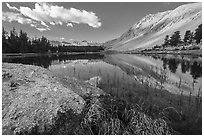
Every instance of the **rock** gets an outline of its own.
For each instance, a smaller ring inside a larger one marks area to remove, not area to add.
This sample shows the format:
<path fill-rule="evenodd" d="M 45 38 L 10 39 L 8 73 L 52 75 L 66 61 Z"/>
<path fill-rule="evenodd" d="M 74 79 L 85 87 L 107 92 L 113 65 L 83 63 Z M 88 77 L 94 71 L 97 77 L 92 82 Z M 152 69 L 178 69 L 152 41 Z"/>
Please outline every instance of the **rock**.
<path fill-rule="evenodd" d="M 100 96 L 101 93 L 104 93 L 99 89 L 94 87 L 84 82 L 79 81 L 75 79 L 69 78 L 59 78 L 55 76 L 52 72 L 46 69 L 39 67 L 30 65 L 26 65 L 7 63 L 3 63 L 2 66 L 2 134 L 74 134 L 74 131 L 78 125 L 79 126 L 81 115 L 86 103 L 83 97 L 88 97 L 88 95 L 96 96 Z"/>
<path fill-rule="evenodd" d="M 62 77 L 60 80 L 63 84 L 65 87 L 69 87 L 70 88 L 76 93 L 85 99 L 88 97 L 90 98 L 91 97 L 92 99 L 96 97 L 98 97 L 102 95 L 105 95 L 105 92 L 99 88 L 98 88 L 94 86 L 88 82 L 79 80 L 75 78 L 67 77 Z"/>
<path fill-rule="evenodd" d="M 88 80 L 84 82 L 86 82 L 90 84 L 95 87 L 97 87 L 97 86 L 100 82 L 101 81 L 101 77 L 100 76 L 96 76 L 91 78 Z"/>

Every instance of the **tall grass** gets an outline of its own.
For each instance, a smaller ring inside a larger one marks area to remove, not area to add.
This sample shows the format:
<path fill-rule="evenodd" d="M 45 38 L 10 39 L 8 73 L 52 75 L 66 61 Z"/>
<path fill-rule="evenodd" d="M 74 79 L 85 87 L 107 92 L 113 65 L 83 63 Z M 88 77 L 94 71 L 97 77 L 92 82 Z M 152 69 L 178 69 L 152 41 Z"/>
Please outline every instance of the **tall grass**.
<path fill-rule="evenodd" d="M 201 90 L 201 88 L 198 89 L 198 91 L 195 91 L 194 85 L 194 81 L 192 84 L 192 88 L 191 86 L 192 91 L 190 91 L 189 95 L 184 95 L 183 93 L 184 91 L 180 88 L 184 81 L 180 78 L 178 83 L 175 83 L 180 90 L 180 94 L 174 95 L 175 94 L 170 94 L 166 92 L 161 91 L 162 89 L 160 91 L 156 88 L 157 86 L 162 87 L 162 83 L 169 82 L 168 79 L 167 73 L 166 73 L 161 69 L 155 68 L 151 68 L 150 71 L 154 69 L 156 76 L 161 76 L 157 78 L 161 81 L 163 82 L 157 83 L 155 84 L 155 88 L 150 91 L 151 92 L 155 92 L 156 96 L 151 97 L 144 101 L 146 101 L 155 104 L 160 100 L 165 99 L 162 103 L 163 103 L 163 106 L 157 104 L 158 108 L 159 107 L 161 112 L 165 111 L 166 115 L 170 121 L 168 121 L 171 125 L 174 130 L 179 134 L 179 132 L 182 134 L 202 134 L 202 106 L 202 97 L 200 96 Z M 193 96 L 192 93 L 194 92 L 198 93 L 197 96 Z M 149 110 L 151 108 L 147 107 L 145 107 Z M 153 115 L 150 112 L 149 115 Z M 156 101 L 155 100 L 156 97 Z"/>
<path fill-rule="evenodd" d="M 81 123 L 80 130 L 79 128 L 80 133 L 84 134 L 99 135 L 122 135 L 126 134 L 131 135 L 165 135 L 173 133 L 167 122 L 163 119 L 161 118 L 153 119 L 144 113 L 139 105 L 132 105 L 130 104 L 126 101 L 115 97 L 107 96 L 101 96 L 100 99 L 94 102 L 88 102 L 87 105 L 86 109 L 84 111 L 84 117 Z"/>

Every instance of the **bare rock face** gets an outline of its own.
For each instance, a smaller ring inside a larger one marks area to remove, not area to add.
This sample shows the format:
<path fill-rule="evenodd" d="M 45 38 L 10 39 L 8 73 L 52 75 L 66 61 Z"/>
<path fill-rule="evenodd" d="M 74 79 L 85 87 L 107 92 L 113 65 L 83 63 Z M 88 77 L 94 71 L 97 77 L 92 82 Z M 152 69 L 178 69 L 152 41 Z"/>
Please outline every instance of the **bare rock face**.
<path fill-rule="evenodd" d="M 87 94 L 82 90 L 86 91 L 86 85 L 81 86 L 79 81 L 74 80 L 70 78 L 63 82 L 48 70 L 40 67 L 29 65 L 13 64 L 7 63 L 3 63 L 2 66 L 2 133 L 5 134 L 74 134 L 74 131 L 79 124 L 80 117 L 85 106 L 85 100 L 78 93 L 85 96 Z M 97 95 L 103 92 L 96 88 L 89 85 L 89 93 L 93 93 Z M 69 83 L 69 79 L 72 86 L 66 85 L 65 87 L 65 83 Z M 73 87 L 71 82 L 75 82 Z"/>

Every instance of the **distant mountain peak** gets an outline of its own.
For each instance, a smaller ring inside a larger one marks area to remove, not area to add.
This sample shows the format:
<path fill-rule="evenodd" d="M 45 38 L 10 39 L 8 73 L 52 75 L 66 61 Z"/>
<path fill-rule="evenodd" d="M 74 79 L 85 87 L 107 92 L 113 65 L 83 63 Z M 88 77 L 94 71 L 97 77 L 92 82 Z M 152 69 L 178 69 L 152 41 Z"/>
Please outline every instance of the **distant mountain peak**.
<path fill-rule="evenodd" d="M 134 50 L 138 48 L 142 48 L 154 46 L 154 45 L 162 43 L 165 36 L 166 35 L 171 35 L 173 32 L 178 30 L 182 32 L 182 34 L 188 29 L 194 31 L 197 26 L 202 23 L 202 4 L 200 3 L 190 3 L 192 4 L 188 4 L 182 5 L 175 9 L 162 12 L 159 12 L 155 14 L 149 14 L 147 15 L 137 22 L 129 29 L 118 38 L 110 41 L 106 42 L 104 46 L 108 49 L 115 50 L 120 50 L 124 51 L 129 50 Z"/>

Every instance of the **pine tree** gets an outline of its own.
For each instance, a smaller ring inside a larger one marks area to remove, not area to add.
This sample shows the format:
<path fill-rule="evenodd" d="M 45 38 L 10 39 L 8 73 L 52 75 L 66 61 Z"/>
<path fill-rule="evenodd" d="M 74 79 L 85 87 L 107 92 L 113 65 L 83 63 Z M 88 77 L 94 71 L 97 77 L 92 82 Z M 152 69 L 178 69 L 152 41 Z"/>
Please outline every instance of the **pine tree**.
<path fill-rule="evenodd" d="M 170 44 L 170 40 L 169 35 L 166 35 L 165 39 L 164 40 L 163 48 L 168 46 Z"/>
<path fill-rule="evenodd" d="M 9 51 L 9 52 L 14 53 L 19 53 L 18 37 L 17 33 L 14 27 L 13 28 L 10 32 L 9 43 L 10 48 Z"/>
<path fill-rule="evenodd" d="M 28 46 L 28 40 L 27 33 L 22 31 L 23 30 L 20 30 L 19 37 L 19 47 L 20 45 L 19 49 L 21 53 L 23 53 L 27 52 Z"/>
<path fill-rule="evenodd" d="M 192 44 L 193 38 L 193 32 L 192 32 L 189 30 L 187 30 L 184 36 L 184 39 L 183 40 L 185 45 Z"/>
<path fill-rule="evenodd" d="M 195 39 L 197 44 L 201 42 L 202 38 L 202 25 L 201 23 L 195 31 L 194 38 Z"/>
<path fill-rule="evenodd" d="M 2 29 L 2 52 L 4 53 L 8 52 L 9 47 L 8 46 L 8 41 L 7 39 L 8 35 L 8 31 L 7 33 L 3 27 Z"/>
<path fill-rule="evenodd" d="M 170 45 L 173 46 L 178 46 L 181 42 L 182 44 L 180 33 L 180 31 L 175 31 L 177 32 L 173 32 L 175 33 L 171 36 L 170 41 Z"/>

